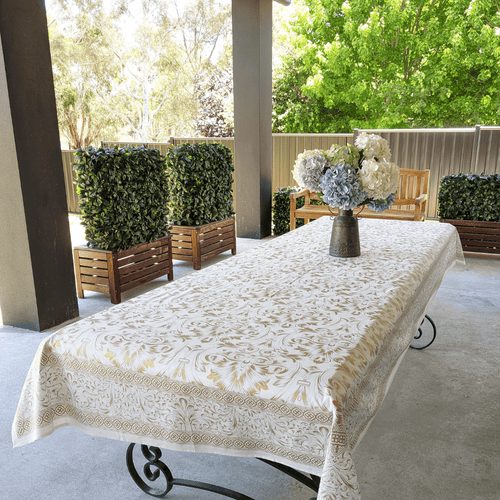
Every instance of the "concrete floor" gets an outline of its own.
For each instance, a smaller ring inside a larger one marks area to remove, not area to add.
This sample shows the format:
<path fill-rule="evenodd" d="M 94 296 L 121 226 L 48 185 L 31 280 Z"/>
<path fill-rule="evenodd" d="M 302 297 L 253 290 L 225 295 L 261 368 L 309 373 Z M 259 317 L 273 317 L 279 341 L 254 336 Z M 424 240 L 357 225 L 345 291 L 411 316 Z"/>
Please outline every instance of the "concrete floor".
<path fill-rule="evenodd" d="M 408 350 L 382 407 L 354 455 L 363 500 L 500 500 L 500 259 L 467 257 L 465 266 L 454 266 L 427 310 L 438 326 L 438 337 L 432 346 L 422 351 Z M 41 333 L 4 326 L 0 323 L 0 379 L 2 383 L 0 411 L 0 500 L 144 500 L 149 497 L 135 486 L 125 467 L 126 443 L 103 438 L 91 437 L 71 427 L 61 428 L 52 435 L 20 448 L 13 449 L 10 434 L 12 421 L 24 380 L 38 345 L 51 331 Z M 163 456 L 174 476 L 215 483 L 237 490 L 258 500 L 309 500 L 313 495 L 312 491 L 270 467 L 253 459 L 235 459 L 214 455 L 197 455 L 164 451 Z M 107 296 L 89 292 L 87 297 L 79 302 L 81 316 L 87 316 L 111 305 Z M 177 486 L 167 495 L 172 500 L 190 499 L 213 500 L 225 498 L 214 494 Z M 176 262 L 174 266 L 175 279 L 193 271 L 189 264 Z M 265 241 L 238 239 L 239 254 Z M 124 300 L 166 282 L 159 279 L 137 291 L 124 293 Z M 231 257 L 229 252 L 220 256 L 217 261 Z M 81 244 L 77 233 L 73 243 Z"/>

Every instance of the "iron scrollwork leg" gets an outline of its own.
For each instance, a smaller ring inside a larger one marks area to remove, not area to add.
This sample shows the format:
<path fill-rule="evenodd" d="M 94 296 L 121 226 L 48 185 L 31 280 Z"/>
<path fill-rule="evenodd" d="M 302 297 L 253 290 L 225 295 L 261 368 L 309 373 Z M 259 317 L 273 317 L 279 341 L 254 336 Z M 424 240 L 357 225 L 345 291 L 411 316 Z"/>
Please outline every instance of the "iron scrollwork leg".
<path fill-rule="evenodd" d="M 135 443 L 131 443 L 127 449 L 126 460 L 128 470 L 132 478 L 139 488 L 146 493 L 151 496 L 159 498 L 165 498 L 174 485 L 182 486 L 209 491 L 237 500 L 254 500 L 243 494 L 218 486 L 206 483 L 176 478 L 173 477 L 168 467 L 160 460 L 161 456 L 161 450 L 153 446 L 149 447 L 145 445 L 141 445 L 141 450 L 143 455 L 147 462 L 143 467 L 143 471 L 144 475 L 148 481 L 153 482 L 157 480 L 162 474 L 166 482 L 166 486 L 164 490 L 158 490 L 151 487 L 143 481 L 135 466 L 133 454 Z M 287 466 L 263 459 L 259 459 L 292 477 L 316 492 L 319 490 L 320 478 L 313 475 L 307 476 L 298 471 Z"/>
<path fill-rule="evenodd" d="M 161 450 L 157 447 L 141 445 L 141 450 L 143 455 L 147 461 L 143 468 L 144 475 L 149 481 L 153 482 L 157 480 L 162 473 L 166 481 L 166 488 L 162 491 L 156 490 L 145 483 L 137 471 L 134 464 L 133 451 L 136 443 L 131 443 L 127 449 L 126 460 L 128 470 L 134 481 L 141 490 L 151 496 L 159 498 L 165 498 L 174 485 L 209 491 L 237 500 L 254 500 L 246 495 L 219 486 L 201 482 L 175 478 L 174 479 L 169 469 L 164 463 L 160 461 L 161 455 Z"/>
<path fill-rule="evenodd" d="M 430 316 L 426 315 L 422 321 L 417 333 L 414 338 L 416 340 L 420 342 L 410 344 L 410 348 L 420 350 L 424 349 L 430 346 L 434 341 L 436 337 L 437 331 L 436 325 Z M 423 338 L 424 330 L 422 326 L 426 320 L 429 322 L 432 332 L 430 335 L 430 341 Z"/>
<path fill-rule="evenodd" d="M 139 488 L 149 495 L 158 498 L 164 498 L 173 486 L 173 477 L 169 469 L 164 463 L 160 461 L 161 455 L 161 450 L 157 447 L 141 445 L 141 451 L 147 462 L 143 467 L 143 471 L 146 478 L 151 482 L 156 481 L 162 473 L 166 481 L 166 487 L 164 491 L 160 490 L 156 490 L 145 483 L 135 468 L 133 457 L 133 451 L 136 443 L 131 443 L 127 449 L 126 460 L 128 470 L 132 478 Z"/>

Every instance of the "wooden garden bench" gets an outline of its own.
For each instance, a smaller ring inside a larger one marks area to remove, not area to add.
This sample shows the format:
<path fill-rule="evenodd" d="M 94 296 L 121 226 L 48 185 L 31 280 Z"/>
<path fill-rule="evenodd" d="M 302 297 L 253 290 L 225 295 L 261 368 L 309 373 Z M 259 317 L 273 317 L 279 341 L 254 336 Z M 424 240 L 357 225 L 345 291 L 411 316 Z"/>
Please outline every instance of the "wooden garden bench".
<path fill-rule="evenodd" d="M 383 212 L 377 213 L 365 207 L 354 210 L 354 214 L 360 217 L 405 220 L 424 221 L 426 216 L 426 207 L 430 170 L 420 170 L 399 168 L 399 185 L 394 204 L 388 209 Z M 311 201 L 319 199 L 316 193 L 306 189 L 299 192 L 290 194 L 290 230 L 296 229 L 296 219 L 304 219 L 304 223 L 329 215 L 338 215 L 338 210 L 326 205 L 319 205 L 311 204 Z M 297 209 L 297 201 L 299 197 L 304 197 L 304 205 Z"/>

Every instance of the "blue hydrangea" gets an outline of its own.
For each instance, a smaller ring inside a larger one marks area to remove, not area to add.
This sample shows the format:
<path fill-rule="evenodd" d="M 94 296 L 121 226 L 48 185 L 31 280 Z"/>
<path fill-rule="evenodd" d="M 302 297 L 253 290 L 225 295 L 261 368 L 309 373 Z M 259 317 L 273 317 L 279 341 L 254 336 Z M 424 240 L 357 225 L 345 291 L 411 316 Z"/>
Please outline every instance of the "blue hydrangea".
<path fill-rule="evenodd" d="M 361 181 L 357 172 L 351 165 L 344 163 L 338 163 L 326 171 L 320 180 L 320 184 L 323 195 L 323 200 L 331 206 L 344 210 L 352 210 L 366 200 L 367 194 L 362 188 Z"/>
<path fill-rule="evenodd" d="M 386 200 L 376 200 L 372 201 L 368 204 L 368 208 L 376 212 L 382 212 L 386 210 L 394 203 L 395 197 L 395 193 L 393 193 L 388 196 Z"/>

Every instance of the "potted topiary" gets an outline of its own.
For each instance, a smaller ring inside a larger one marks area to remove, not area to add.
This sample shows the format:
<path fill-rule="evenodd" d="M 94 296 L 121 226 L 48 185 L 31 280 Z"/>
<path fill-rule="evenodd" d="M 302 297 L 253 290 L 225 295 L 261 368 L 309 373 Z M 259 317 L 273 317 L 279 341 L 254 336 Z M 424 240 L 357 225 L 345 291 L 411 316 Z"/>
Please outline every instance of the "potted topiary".
<path fill-rule="evenodd" d="M 290 231 L 290 194 L 293 193 L 298 192 L 298 188 L 288 187 L 286 188 L 279 188 L 273 195 L 272 218 L 273 216 L 273 234 L 277 236 L 284 234 Z M 301 208 L 304 203 L 303 197 L 297 199 L 297 208 Z M 295 227 L 299 227 L 303 225 L 303 220 L 298 219 Z"/>
<path fill-rule="evenodd" d="M 202 262 L 230 249 L 233 255 L 236 253 L 236 239 L 232 189 L 234 169 L 231 150 L 220 143 L 186 143 L 179 146 L 169 148 L 166 158 L 167 168 L 167 180 L 169 196 L 169 221 L 172 225 L 171 230 L 173 259 L 192 262 L 195 270 L 200 270 Z"/>
<path fill-rule="evenodd" d="M 78 296 L 83 299 L 85 290 L 109 293 L 112 303 L 120 303 L 122 293 L 163 275 L 168 275 L 169 280 L 173 280 L 171 237 L 168 233 L 167 207 L 168 199 L 165 166 L 165 159 L 157 150 L 144 147 L 131 148 L 127 147 L 119 149 L 117 145 L 114 149 L 100 148 L 78 149 L 75 156 L 76 183 L 88 247 L 74 247 L 74 254 Z"/>
<path fill-rule="evenodd" d="M 500 174 L 468 174 L 462 173 L 444 176 L 441 181 L 438 196 L 438 210 L 440 221 L 450 223 L 456 227 L 459 233 L 464 251 L 485 253 L 500 254 Z"/>

